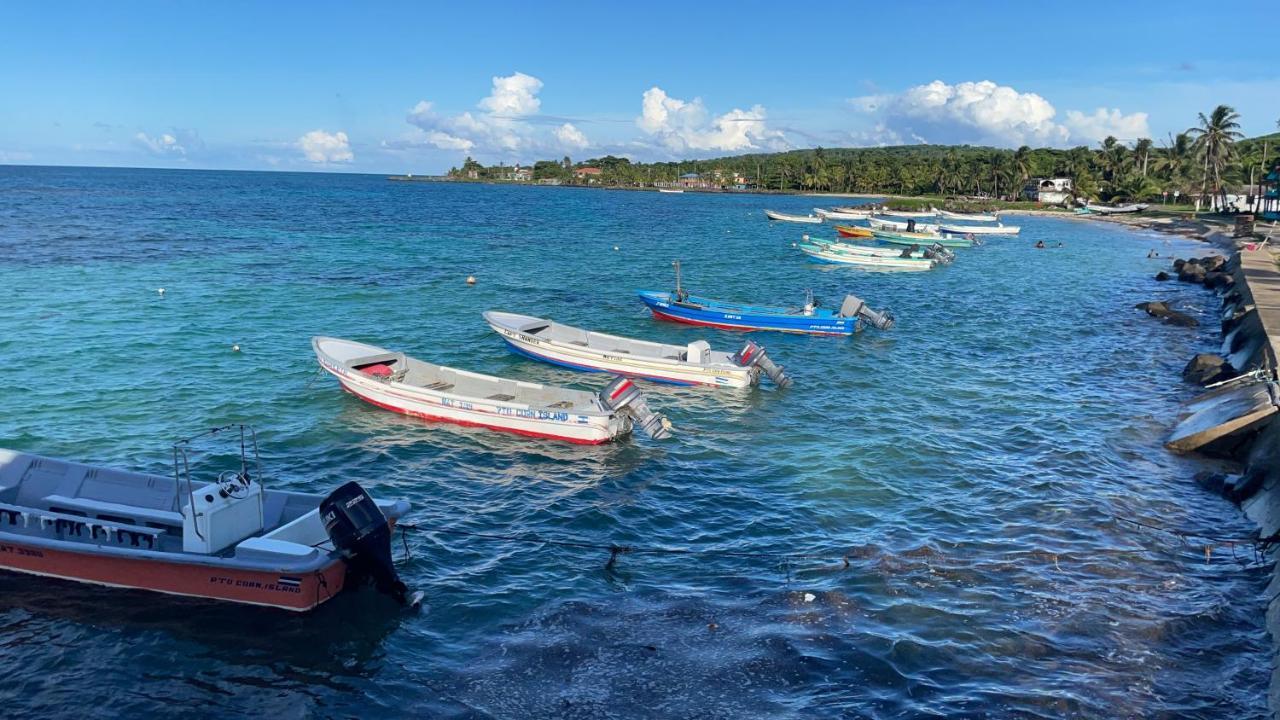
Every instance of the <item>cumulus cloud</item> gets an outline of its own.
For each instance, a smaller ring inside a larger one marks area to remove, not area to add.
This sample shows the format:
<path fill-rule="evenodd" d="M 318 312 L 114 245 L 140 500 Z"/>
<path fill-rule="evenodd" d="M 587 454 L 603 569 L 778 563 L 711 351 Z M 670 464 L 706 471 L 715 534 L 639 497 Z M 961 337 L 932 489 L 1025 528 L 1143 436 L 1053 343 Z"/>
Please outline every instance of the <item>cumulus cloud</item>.
<path fill-rule="evenodd" d="M 478 106 L 490 113 L 501 116 L 522 116 L 536 114 L 540 107 L 540 100 L 537 96 L 543 86 L 542 80 L 517 71 L 513 75 L 504 77 L 496 76 L 492 78 L 492 89 L 490 95 L 480 101 Z"/>
<path fill-rule="evenodd" d="M 152 137 L 141 131 L 134 135 L 134 142 L 156 156 L 186 156 L 186 149 L 173 134 L 163 133 L 156 137 Z"/>
<path fill-rule="evenodd" d="M 331 133 L 318 129 L 306 133 L 297 140 L 296 145 L 303 153 L 307 161 L 318 164 L 325 163 L 340 163 L 351 162 L 354 158 L 346 133 L 342 131 Z"/>
<path fill-rule="evenodd" d="M 1147 113 L 1139 112 L 1124 116 L 1119 109 L 1097 108 L 1092 114 L 1087 115 L 1079 111 L 1071 110 L 1066 113 L 1065 124 L 1073 140 L 1101 140 L 1108 136 L 1129 140 L 1150 136 Z"/>
<path fill-rule="evenodd" d="M 467 111 L 452 115 L 437 112 L 433 102 L 421 100 L 407 114 L 406 121 L 416 129 L 399 140 L 382 142 L 385 149 L 399 150 L 427 147 L 500 159 L 510 159 L 511 155 L 581 151 L 591 145 L 586 135 L 571 123 L 564 123 L 553 129 L 535 127 L 543 117 L 537 115 L 541 107 L 539 93 L 543 87 L 541 79 L 517 71 L 511 75 L 494 77 L 489 94 L 477 102 L 477 112 Z"/>
<path fill-rule="evenodd" d="M 584 133 L 583 133 L 571 123 L 565 123 L 556 129 L 555 135 L 561 146 L 567 149 L 573 149 L 580 150 L 588 147 L 590 143 Z"/>
<path fill-rule="evenodd" d="M 687 101 L 672 97 L 656 85 L 642 95 L 641 115 L 636 119 L 636 125 L 661 147 L 672 153 L 691 151 L 736 151 L 758 149 L 782 150 L 790 147 L 781 131 L 767 127 L 765 108 L 757 104 L 746 111 L 737 108 L 716 117 L 711 117 L 700 99 Z"/>
<path fill-rule="evenodd" d="M 851 99 L 850 104 L 857 110 L 875 119 L 877 126 L 875 136 L 879 142 L 900 142 L 905 138 L 937 143 L 969 143 L 1017 146 L 1022 144 L 1059 146 L 1096 140 L 1111 134 L 1125 139 L 1148 135 L 1146 113 L 1123 114 L 1120 110 L 1100 108 L 1091 115 L 1069 110 L 1063 123 L 1056 121 L 1057 110 L 1049 101 L 1036 93 L 1024 92 L 988 81 L 949 84 L 939 81 L 913 87 L 901 93 L 869 95 Z"/>

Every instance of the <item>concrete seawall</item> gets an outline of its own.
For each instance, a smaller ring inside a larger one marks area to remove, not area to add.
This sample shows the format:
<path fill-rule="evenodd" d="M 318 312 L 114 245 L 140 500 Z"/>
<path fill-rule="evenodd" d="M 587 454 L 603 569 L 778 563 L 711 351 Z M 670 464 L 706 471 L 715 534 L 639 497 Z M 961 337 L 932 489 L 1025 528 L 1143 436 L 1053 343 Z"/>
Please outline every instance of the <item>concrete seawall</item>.
<path fill-rule="evenodd" d="M 1280 270 L 1272 253 L 1267 248 L 1249 249 L 1245 245 L 1232 257 L 1227 266 L 1234 281 L 1223 292 L 1223 342 L 1220 353 L 1240 376 L 1225 387 L 1209 390 L 1187 404 L 1192 405 L 1224 392 L 1234 392 L 1239 395 L 1251 390 L 1263 405 L 1275 405 L 1278 362 L 1280 355 Z M 1239 462 L 1243 472 L 1220 486 L 1223 493 L 1238 503 L 1249 518 L 1259 525 L 1259 545 L 1266 551 L 1274 551 L 1280 544 L 1280 424 L 1279 415 L 1270 415 L 1227 434 L 1214 450 Z M 1274 650 L 1268 704 L 1272 716 L 1280 719 L 1280 601 L 1280 565 L 1272 565 L 1265 622 Z M 1234 241 L 1221 233 L 1204 239 L 1231 249 Z M 1268 552 L 1268 559 L 1274 560 L 1275 552 Z"/>

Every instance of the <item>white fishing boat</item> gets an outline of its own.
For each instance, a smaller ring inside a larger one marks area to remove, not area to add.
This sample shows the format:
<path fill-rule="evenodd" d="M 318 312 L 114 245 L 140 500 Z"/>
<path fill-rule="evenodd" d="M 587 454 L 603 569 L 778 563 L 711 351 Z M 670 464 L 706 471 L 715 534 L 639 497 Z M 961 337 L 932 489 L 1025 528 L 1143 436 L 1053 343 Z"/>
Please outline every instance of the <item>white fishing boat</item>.
<path fill-rule="evenodd" d="M 885 215 L 890 216 L 908 218 L 931 218 L 936 217 L 937 212 L 933 210 L 925 211 L 902 211 L 887 209 L 881 209 L 875 214 L 883 216 Z"/>
<path fill-rule="evenodd" d="M 868 205 L 862 206 L 834 206 L 833 211 L 857 214 L 865 216 L 872 214 L 872 207 Z"/>
<path fill-rule="evenodd" d="M 915 223 L 890 220 L 878 217 L 871 217 L 867 221 L 872 228 L 905 232 L 911 232 L 927 234 L 936 234 L 940 228 L 937 224 Z"/>
<path fill-rule="evenodd" d="M 932 244 L 922 240 L 919 244 L 921 249 L 914 251 L 906 250 L 902 247 L 878 247 L 827 240 L 805 236 L 805 242 L 825 249 L 829 252 L 835 252 L 853 255 L 888 257 L 908 257 L 936 259 L 940 264 L 953 262 L 955 254 L 937 242 Z M 903 253 L 910 252 L 909 256 Z"/>
<path fill-rule="evenodd" d="M 942 232 L 960 235 L 1015 235 L 1020 233 L 1020 226 L 1006 226 L 999 224 L 994 226 L 941 224 L 938 229 Z"/>
<path fill-rule="evenodd" d="M 858 220 L 870 218 L 870 212 L 857 212 L 834 210 L 829 210 L 818 208 L 814 208 L 814 213 L 821 218 L 828 220 Z"/>
<path fill-rule="evenodd" d="M 329 337 L 314 337 L 313 348 L 321 368 L 335 376 L 345 390 L 378 407 L 418 418 L 585 444 L 599 444 L 620 438 L 631 432 L 634 420 L 650 437 L 661 438 L 670 435 L 665 419 L 649 410 L 644 398 L 629 379 L 619 377 L 597 393 L 489 376 L 437 365 L 372 345 Z"/>
<path fill-rule="evenodd" d="M 799 223 L 815 224 L 819 224 L 823 222 L 823 218 L 813 215 L 805 216 L 782 213 L 766 209 L 764 212 L 768 219 L 772 220 Z"/>
<path fill-rule="evenodd" d="M 1091 212 L 1102 214 L 1123 214 L 1140 212 L 1148 208 L 1149 204 L 1132 204 L 1121 206 L 1111 206 L 1090 204 L 1086 203 L 1085 208 Z"/>
<path fill-rule="evenodd" d="M 548 363 L 580 370 L 611 373 L 675 384 L 738 388 L 757 385 L 761 374 L 766 374 L 778 385 L 784 387 L 791 384 L 781 367 L 774 364 L 760 346 L 750 341 L 737 353 L 712 350 L 705 340 L 699 340 L 683 345 L 662 344 L 584 330 L 537 317 L 504 312 L 490 311 L 484 313 L 485 320 L 507 343 L 513 351 Z"/>
<path fill-rule="evenodd" d="M 685 189 L 669 188 L 659 188 L 658 192 L 662 193 L 675 194 L 681 194 L 685 192 Z"/>
<path fill-rule="evenodd" d="M 866 268 L 917 271 L 929 270 L 936 266 L 936 261 L 930 258 L 899 255 L 895 257 L 846 253 L 833 251 L 826 247 L 812 244 L 802 244 L 799 249 L 813 260 L 826 263 L 856 266 Z"/>
<path fill-rule="evenodd" d="M 999 216 L 995 214 L 974 214 L 960 213 L 943 210 L 939 210 L 938 215 L 944 219 L 974 222 L 999 222 Z"/>

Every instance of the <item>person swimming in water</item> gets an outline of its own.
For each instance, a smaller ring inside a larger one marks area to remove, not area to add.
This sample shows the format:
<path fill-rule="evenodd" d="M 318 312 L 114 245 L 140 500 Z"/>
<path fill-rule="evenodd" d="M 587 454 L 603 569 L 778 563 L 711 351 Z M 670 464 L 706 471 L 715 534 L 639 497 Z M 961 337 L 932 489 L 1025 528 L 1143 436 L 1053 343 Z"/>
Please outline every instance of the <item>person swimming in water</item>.
<path fill-rule="evenodd" d="M 1039 249 L 1043 249 L 1046 247 L 1042 239 L 1035 244 L 1035 248 Z"/>

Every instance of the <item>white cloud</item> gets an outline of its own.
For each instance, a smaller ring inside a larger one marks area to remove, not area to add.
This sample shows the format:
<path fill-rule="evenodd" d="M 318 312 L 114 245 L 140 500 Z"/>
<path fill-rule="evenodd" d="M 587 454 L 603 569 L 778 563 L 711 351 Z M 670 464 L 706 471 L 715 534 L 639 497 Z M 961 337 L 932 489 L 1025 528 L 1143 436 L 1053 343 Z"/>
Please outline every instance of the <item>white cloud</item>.
<path fill-rule="evenodd" d="M 736 108 L 712 119 L 700 99 L 686 101 L 669 96 L 660 88 L 655 86 L 646 91 L 642 98 L 642 113 L 636 120 L 636 125 L 670 153 L 693 151 L 736 151 L 758 149 L 782 150 L 790 147 L 781 131 L 767 127 L 765 109 L 757 104 L 747 111 Z"/>
<path fill-rule="evenodd" d="M 185 156 L 186 149 L 173 134 L 165 133 L 153 138 L 140 130 L 134 137 L 136 143 L 153 154 L 159 156 Z"/>
<path fill-rule="evenodd" d="M 565 123 L 556 129 L 555 136 L 563 148 L 567 150 L 579 150 L 584 149 L 590 145 L 588 139 L 580 130 L 570 123 Z"/>
<path fill-rule="evenodd" d="M 878 136 L 885 142 L 900 142 L 904 136 L 921 142 L 994 144 L 999 146 L 1038 145 L 1058 146 L 1095 141 L 1110 134 L 1129 139 L 1148 135 L 1146 113 L 1125 115 L 1118 109 L 1098 109 L 1092 116 L 1069 110 L 1064 124 L 1056 121 L 1057 110 L 1049 101 L 1036 93 L 1024 92 L 988 81 L 949 84 L 939 81 L 913 87 L 901 93 L 862 96 L 849 100 L 855 109 L 876 119 Z"/>
<path fill-rule="evenodd" d="M 410 110 L 405 120 L 416 128 L 400 140 L 382 142 L 383 147 L 392 150 L 404 150 L 425 147 L 477 155 L 480 159 L 521 160 L 537 154 L 584 150 L 591 144 L 584 133 L 571 123 L 564 123 L 553 129 L 535 126 L 534 117 L 542 107 L 538 94 L 544 86 L 541 79 L 516 71 L 513 75 L 493 77 L 490 95 L 478 100 L 476 112 L 467 111 L 454 115 L 443 115 L 437 112 L 432 102 L 422 99 Z"/>
<path fill-rule="evenodd" d="M 540 107 L 540 101 L 537 95 L 544 85 L 539 79 L 517 71 L 513 75 L 504 77 L 496 76 L 492 78 L 492 89 L 490 95 L 479 102 L 479 107 L 494 115 L 503 116 L 523 116 L 536 114 Z"/>
<path fill-rule="evenodd" d="M 1089 116 L 1079 111 L 1071 110 L 1066 113 L 1065 124 L 1073 141 L 1077 142 L 1085 140 L 1098 141 L 1108 136 L 1113 136 L 1123 141 L 1132 141 L 1136 139 L 1150 136 L 1147 113 L 1139 112 L 1124 116 L 1119 109 L 1098 108 Z"/>
<path fill-rule="evenodd" d="M 299 138 L 296 145 L 303 153 L 307 161 L 314 163 L 328 163 L 351 162 L 354 158 L 346 133 L 341 131 L 334 133 L 329 133 L 323 130 L 318 129 L 308 132 Z"/>

